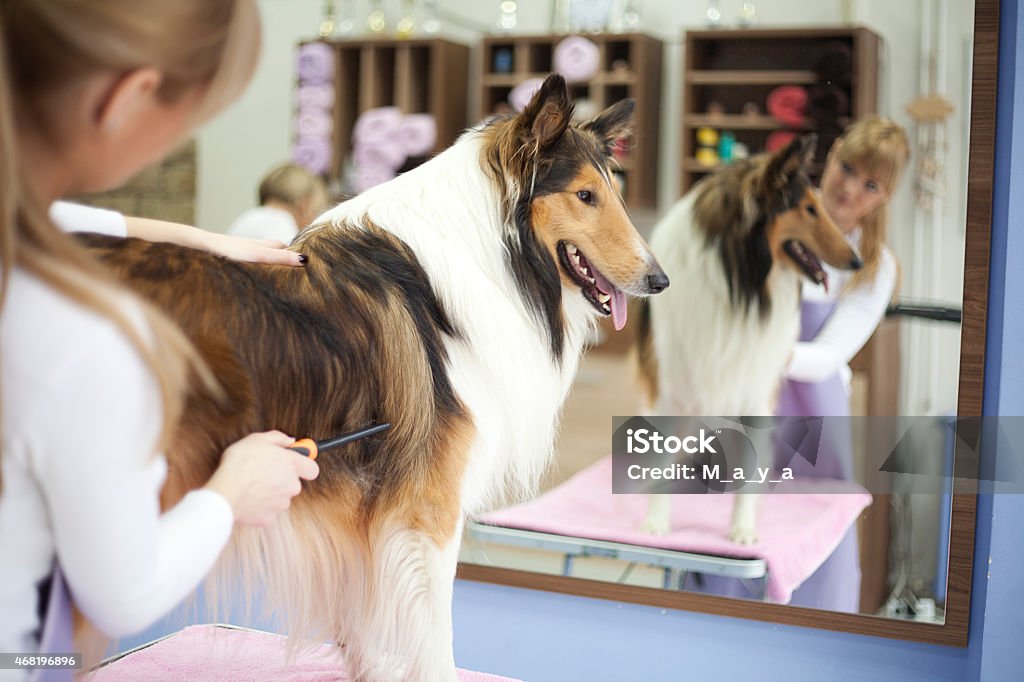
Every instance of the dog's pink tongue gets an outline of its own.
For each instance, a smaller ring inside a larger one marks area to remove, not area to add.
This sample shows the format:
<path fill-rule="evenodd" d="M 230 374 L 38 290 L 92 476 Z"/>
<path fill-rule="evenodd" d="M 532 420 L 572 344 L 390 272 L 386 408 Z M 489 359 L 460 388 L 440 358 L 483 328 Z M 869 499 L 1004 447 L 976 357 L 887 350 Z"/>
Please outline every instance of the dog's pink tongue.
<path fill-rule="evenodd" d="M 592 267 L 591 270 L 595 280 L 597 288 L 603 293 L 611 296 L 610 305 L 613 323 L 616 331 L 623 329 L 627 320 L 627 304 L 625 295 L 609 282 L 597 269 Z"/>

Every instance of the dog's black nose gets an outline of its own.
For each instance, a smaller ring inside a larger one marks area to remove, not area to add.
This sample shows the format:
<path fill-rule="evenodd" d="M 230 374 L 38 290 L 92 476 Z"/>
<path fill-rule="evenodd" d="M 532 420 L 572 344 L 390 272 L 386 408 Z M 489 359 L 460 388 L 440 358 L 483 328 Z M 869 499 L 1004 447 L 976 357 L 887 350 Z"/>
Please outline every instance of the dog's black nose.
<path fill-rule="evenodd" d="M 668 276 L 663 272 L 660 271 L 655 274 L 648 275 L 648 288 L 651 294 L 659 293 L 668 287 L 670 283 Z"/>
<path fill-rule="evenodd" d="M 855 254 L 852 258 L 850 262 L 850 268 L 853 270 L 859 270 L 863 266 L 863 262 L 859 256 Z"/>

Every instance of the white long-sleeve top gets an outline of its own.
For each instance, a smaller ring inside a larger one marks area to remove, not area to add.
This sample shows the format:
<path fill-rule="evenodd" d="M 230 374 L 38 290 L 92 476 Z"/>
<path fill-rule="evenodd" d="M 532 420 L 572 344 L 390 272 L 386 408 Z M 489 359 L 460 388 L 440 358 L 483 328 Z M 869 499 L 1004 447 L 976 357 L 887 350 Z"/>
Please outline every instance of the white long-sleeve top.
<path fill-rule="evenodd" d="M 826 323 L 813 340 L 796 344 L 786 372 L 787 378 L 805 383 L 818 383 L 839 372 L 848 388 L 851 374 L 848 363 L 865 344 L 879 324 L 893 295 L 897 277 L 896 261 L 889 249 L 883 246 L 878 271 L 872 280 L 851 288 L 846 287 L 854 273 L 835 269 L 823 263 L 829 279 L 828 293 L 822 286 L 805 281 L 802 293 L 803 300 L 824 303 L 835 302 L 835 308 Z M 859 229 L 851 233 L 850 240 L 855 246 L 859 244 Z"/>
<path fill-rule="evenodd" d="M 170 511 L 161 514 L 158 497 L 167 469 L 165 458 L 154 450 L 162 425 L 162 405 L 155 379 L 125 335 L 110 320 L 68 299 L 31 274 L 16 268 L 10 273 L 9 286 L 0 316 L 0 362 L 3 488 L 0 492 L 0 652 L 35 652 L 35 633 L 39 626 L 37 585 L 47 577 L 57 555 L 77 607 L 108 636 L 121 636 L 141 630 L 171 609 L 193 590 L 213 564 L 230 536 L 234 518 L 229 504 L 220 494 L 207 490 L 192 491 Z M 51 212 L 67 227 L 124 234 L 124 220 L 116 213 L 106 217 L 78 206 L 70 211 L 93 222 L 61 219 L 60 207 Z M 140 320 L 134 300 L 125 295 L 123 308 L 133 320 Z"/>

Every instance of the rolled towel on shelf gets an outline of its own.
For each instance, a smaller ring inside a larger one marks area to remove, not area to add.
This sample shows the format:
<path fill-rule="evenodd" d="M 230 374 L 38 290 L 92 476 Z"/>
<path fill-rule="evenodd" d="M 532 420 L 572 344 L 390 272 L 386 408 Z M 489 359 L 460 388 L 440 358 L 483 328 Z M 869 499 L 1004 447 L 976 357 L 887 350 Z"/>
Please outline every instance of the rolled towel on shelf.
<path fill-rule="evenodd" d="M 361 143 L 372 144 L 391 141 L 398 135 L 403 117 L 399 109 L 395 107 L 381 107 L 367 110 L 360 114 L 354 125 L 352 141 L 354 146 Z"/>
<path fill-rule="evenodd" d="M 533 96 L 540 88 L 543 83 L 543 79 L 537 78 L 529 78 L 516 85 L 510 92 L 508 96 L 508 101 L 515 112 L 521 112 L 529 103 Z"/>
<path fill-rule="evenodd" d="M 299 86 L 297 94 L 297 107 L 304 110 L 313 109 L 332 110 L 335 100 L 335 90 L 333 85 L 325 84 L 311 84 Z"/>
<path fill-rule="evenodd" d="M 403 165 L 407 157 L 406 151 L 396 137 L 390 139 L 367 142 L 360 140 L 354 145 L 352 157 L 357 169 L 370 168 L 385 168 L 393 172 Z"/>
<path fill-rule="evenodd" d="M 427 114 L 411 114 L 403 117 L 398 131 L 397 139 L 408 157 L 428 155 L 434 148 L 437 141 L 437 128 L 434 116 Z"/>
<path fill-rule="evenodd" d="M 396 174 L 394 170 L 381 166 L 361 166 L 356 169 L 354 180 L 354 185 L 353 189 L 358 193 L 360 193 L 394 178 Z"/>
<path fill-rule="evenodd" d="M 561 40 L 555 47 L 553 53 L 553 70 L 560 74 L 570 83 L 586 81 L 594 77 L 600 69 L 600 51 L 597 45 L 583 36 L 573 35 Z"/>
<path fill-rule="evenodd" d="M 777 120 L 785 125 L 796 126 L 803 126 L 808 104 L 808 92 L 801 86 L 785 85 L 774 88 L 767 96 L 766 105 L 767 111 Z"/>
<path fill-rule="evenodd" d="M 295 163 L 317 174 L 326 174 L 330 169 L 332 158 L 331 140 L 322 138 L 300 138 L 294 142 L 292 149 L 292 158 Z"/>
<path fill-rule="evenodd" d="M 304 44 L 298 50 L 296 70 L 300 84 L 306 85 L 329 84 L 333 79 L 335 67 L 335 57 L 334 50 L 327 44 L 319 42 Z"/>
<path fill-rule="evenodd" d="M 333 122 L 330 113 L 326 111 L 318 109 L 299 109 L 296 120 L 296 130 L 298 137 L 305 138 L 317 138 L 330 139 L 333 128 Z"/>

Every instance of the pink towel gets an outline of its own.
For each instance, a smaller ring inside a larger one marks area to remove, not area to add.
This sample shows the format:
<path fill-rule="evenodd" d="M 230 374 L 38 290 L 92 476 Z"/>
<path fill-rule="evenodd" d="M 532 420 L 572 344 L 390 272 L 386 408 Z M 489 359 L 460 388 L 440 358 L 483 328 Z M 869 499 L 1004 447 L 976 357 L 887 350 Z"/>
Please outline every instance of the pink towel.
<path fill-rule="evenodd" d="M 126 680 L 144 680 L 148 682 L 192 682 L 199 680 L 211 682 L 244 680 L 255 682 L 339 682 L 350 680 L 333 646 L 327 645 L 302 652 L 289 666 L 285 658 L 285 638 L 280 635 L 228 626 L 198 625 L 192 626 L 107 664 L 84 678 L 90 682 L 122 682 Z M 459 669 L 458 677 L 461 682 L 520 682 L 514 679 Z"/>
<path fill-rule="evenodd" d="M 871 503 L 872 496 L 857 484 L 831 479 L 799 479 L 781 484 L 762 497 L 759 508 L 758 530 L 759 542 L 752 546 L 740 546 L 728 540 L 728 529 L 734 497 L 728 494 L 672 495 L 672 533 L 663 537 L 652 536 L 640 530 L 646 511 L 646 495 L 612 494 L 612 459 L 610 455 L 578 473 L 567 481 L 529 502 L 490 513 L 479 519 L 482 523 L 562 535 L 718 556 L 765 559 L 768 567 L 767 598 L 774 602 L 787 603 L 794 590 L 828 558 L 863 509 Z"/>
<path fill-rule="evenodd" d="M 398 141 L 404 150 L 407 156 L 411 157 L 428 155 L 434 148 L 437 140 L 437 130 L 435 121 L 432 115 L 426 114 L 411 114 L 403 117 L 398 132 Z"/>
<path fill-rule="evenodd" d="M 398 134 L 403 118 L 399 109 L 395 107 L 380 107 L 367 110 L 360 114 L 353 127 L 353 145 L 364 143 L 375 144 L 379 142 L 386 143 L 393 140 Z"/>
<path fill-rule="evenodd" d="M 599 71 L 600 62 L 598 46 L 591 41 L 581 36 L 575 35 L 565 38 L 556 45 L 553 52 L 553 62 L 554 70 L 561 75 L 570 83 L 585 81 L 590 79 Z"/>
<path fill-rule="evenodd" d="M 375 142 L 364 142 L 360 140 L 354 148 L 352 158 L 357 168 L 380 168 L 389 170 L 393 173 L 405 163 L 407 155 L 397 138 Z"/>
<path fill-rule="evenodd" d="M 519 112 L 523 111 L 530 102 L 535 93 L 538 91 L 543 83 L 543 79 L 537 78 L 530 78 L 521 82 L 511 90 L 508 96 L 508 101 L 514 111 Z"/>
<path fill-rule="evenodd" d="M 353 183 L 355 192 L 359 193 L 390 180 L 396 176 L 395 170 L 380 166 L 374 166 L 361 166 L 357 167 Z"/>
<path fill-rule="evenodd" d="M 299 81 L 302 85 L 313 84 L 328 84 L 333 80 L 335 63 L 334 50 L 326 43 L 316 42 L 301 46 L 298 51 L 296 65 L 296 71 Z"/>
<path fill-rule="evenodd" d="M 808 99 L 808 92 L 800 86 L 786 85 L 777 87 L 768 94 L 766 102 L 767 111 L 782 124 L 793 126 L 798 126 L 802 124 L 807 111 Z"/>
<path fill-rule="evenodd" d="M 333 85 L 325 84 L 320 84 L 314 85 L 303 85 L 298 88 L 296 100 L 299 110 L 317 109 L 328 110 L 333 108 L 335 97 L 335 91 Z"/>
<path fill-rule="evenodd" d="M 312 172 L 318 174 L 326 173 L 330 168 L 332 157 L 331 143 L 329 139 L 319 138 L 297 138 L 292 147 L 292 160 L 297 164 L 306 168 Z"/>
<path fill-rule="evenodd" d="M 298 137 L 303 138 L 313 138 L 330 139 L 333 128 L 333 123 L 332 118 L 329 112 L 323 110 L 306 108 L 298 111 L 296 119 L 296 132 Z"/>

